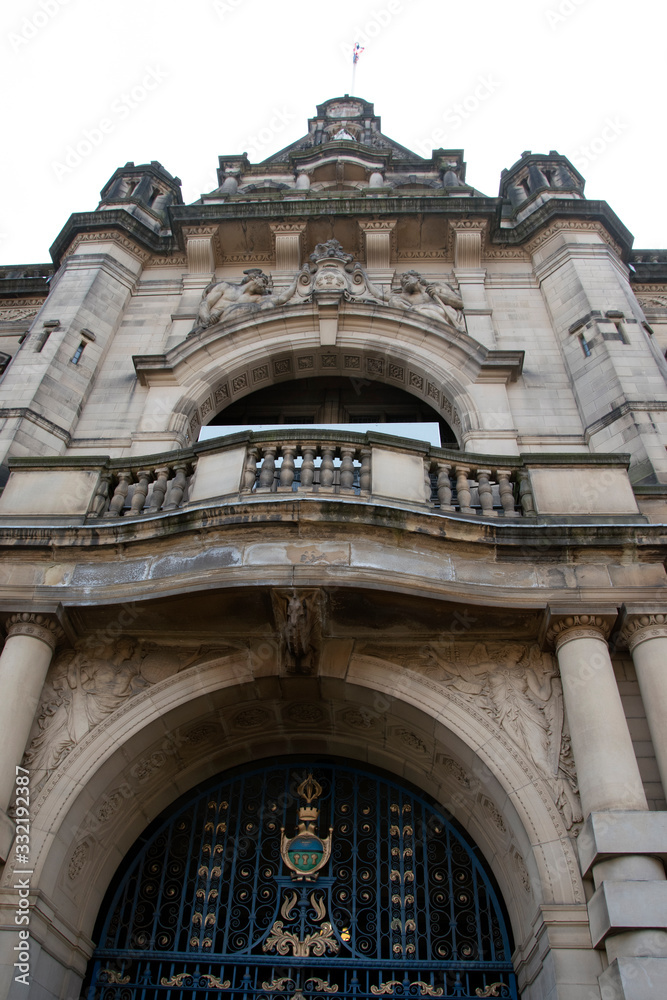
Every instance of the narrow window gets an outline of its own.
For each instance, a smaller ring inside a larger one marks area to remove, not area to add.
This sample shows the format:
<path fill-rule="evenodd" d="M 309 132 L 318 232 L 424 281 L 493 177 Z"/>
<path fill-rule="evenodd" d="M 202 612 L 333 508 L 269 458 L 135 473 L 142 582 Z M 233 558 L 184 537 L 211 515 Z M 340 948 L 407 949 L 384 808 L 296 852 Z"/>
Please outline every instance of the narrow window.
<path fill-rule="evenodd" d="M 79 345 L 71 359 L 71 363 L 77 365 L 81 357 L 85 347 L 85 342 L 81 341 Z"/>
<path fill-rule="evenodd" d="M 615 326 L 617 331 L 618 340 L 627 345 L 629 342 L 624 324 L 622 320 L 613 320 Z"/>
<path fill-rule="evenodd" d="M 579 335 L 579 338 L 582 346 L 583 352 L 586 357 L 591 357 L 591 350 L 589 345 L 583 333 Z"/>
<path fill-rule="evenodd" d="M 156 201 L 162 192 L 158 187 L 154 187 L 152 190 L 151 196 L 149 200 L 149 207 L 153 207 Z"/>
<path fill-rule="evenodd" d="M 46 344 L 52 332 L 60 327 L 60 320 L 48 320 L 43 323 L 43 330 L 37 337 L 35 342 L 34 351 L 36 353 L 40 353 Z"/>

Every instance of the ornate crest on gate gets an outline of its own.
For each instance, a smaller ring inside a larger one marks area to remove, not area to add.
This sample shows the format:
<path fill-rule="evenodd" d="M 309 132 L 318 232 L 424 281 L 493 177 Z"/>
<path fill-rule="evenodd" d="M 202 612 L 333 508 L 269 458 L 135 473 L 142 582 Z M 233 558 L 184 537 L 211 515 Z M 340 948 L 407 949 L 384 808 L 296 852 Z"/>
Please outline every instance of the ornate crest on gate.
<path fill-rule="evenodd" d="M 329 828 L 329 836 L 323 840 L 315 833 L 320 810 L 316 803 L 322 793 L 322 787 L 310 772 L 307 777 L 297 788 L 297 793 L 306 803 L 298 809 L 298 827 L 296 835 L 290 839 L 286 838 L 284 828 L 281 828 L 281 856 L 286 866 L 291 870 L 293 881 L 317 881 L 318 873 L 328 861 L 331 853 L 331 836 L 333 828 Z"/>

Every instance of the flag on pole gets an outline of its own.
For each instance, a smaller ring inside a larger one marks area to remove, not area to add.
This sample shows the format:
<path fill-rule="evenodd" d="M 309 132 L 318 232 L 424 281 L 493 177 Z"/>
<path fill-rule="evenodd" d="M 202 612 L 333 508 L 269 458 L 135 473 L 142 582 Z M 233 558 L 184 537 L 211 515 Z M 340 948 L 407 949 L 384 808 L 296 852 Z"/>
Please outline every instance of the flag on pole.
<path fill-rule="evenodd" d="M 353 53 L 353 65 L 356 65 L 362 52 L 364 51 L 364 47 L 361 47 L 358 42 L 354 44 Z"/>

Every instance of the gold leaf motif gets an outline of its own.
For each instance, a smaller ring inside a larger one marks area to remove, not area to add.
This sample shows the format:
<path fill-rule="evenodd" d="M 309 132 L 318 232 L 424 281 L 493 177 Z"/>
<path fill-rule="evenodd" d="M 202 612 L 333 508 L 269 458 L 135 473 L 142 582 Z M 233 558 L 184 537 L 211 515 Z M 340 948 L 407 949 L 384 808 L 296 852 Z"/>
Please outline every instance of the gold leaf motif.
<path fill-rule="evenodd" d="M 443 988 L 433 986 L 423 981 L 416 981 L 409 984 L 409 990 L 414 986 L 419 987 L 421 996 L 443 996 Z M 371 992 L 375 995 L 394 995 L 395 991 L 394 987 L 403 985 L 401 981 L 393 980 L 381 984 L 380 987 L 375 986 L 371 986 Z"/>
<path fill-rule="evenodd" d="M 129 974 L 123 978 L 122 972 L 110 969 L 105 969 L 100 971 L 100 977 L 105 975 L 106 979 L 102 981 L 112 984 L 121 984 L 121 985 L 129 983 L 131 978 Z"/>
<path fill-rule="evenodd" d="M 322 924 L 319 932 L 307 934 L 302 940 L 293 931 L 283 930 L 283 921 L 276 921 L 272 927 L 266 940 L 263 945 L 263 951 L 267 952 L 275 949 L 281 955 L 287 955 L 291 952 L 294 957 L 307 957 L 311 955 L 319 957 L 325 955 L 328 951 L 334 954 L 339 951 L 340 945 L 335 936 L 332 925 L 328 921 Z"/>

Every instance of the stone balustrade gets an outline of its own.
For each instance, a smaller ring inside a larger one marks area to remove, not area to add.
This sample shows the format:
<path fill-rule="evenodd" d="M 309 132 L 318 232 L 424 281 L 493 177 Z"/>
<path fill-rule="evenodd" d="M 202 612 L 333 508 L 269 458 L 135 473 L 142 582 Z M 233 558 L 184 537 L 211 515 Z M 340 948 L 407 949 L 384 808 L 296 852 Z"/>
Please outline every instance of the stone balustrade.
<path fill-rule="evenodd" d="M 241 488 L 242 494 L 293 493 L 314 493 L 349 496 L 369 497 L 371 489 L 371 447 L 347 442 L 313 438 L 309 440 L 281 442 L 279 438 L 248 447 Z"/>
<path fill-rule="evenodd" d="M 87 514 L 89 518 L 113 518 L 165 512 L 178 509 L 187 502 L 187 493 L 196 465 L 195 457 L 180 460 L 149 462 L 144 460 L 139 463 L 127 464 L 122 468 L 105 470 L 101 474 Z"/>
<path fill-rule="evenodd" d="M 627 474 L 627 456 L 573 454 L 565 455 L 482 456 L 428 445 L 418 441 L 370 432 L 363 434 L 339 430 L 315 430 L 309 431 L 286 429 L 260 433 L 245 431 L 166 454 L 116 460 L 98 456 L 12 459 L 10 477 L 0 500 L 0 522 L 21 518 L 28 523 L 80 523 L 161 515 L 215 500 L 250 503 L 313 495 L 374 504 L 397 504 L 436 513 L 482 519 L 536 518 L 548 521 L 575 521 L 591 517 L 634 522 L 643 521 Z"/>

